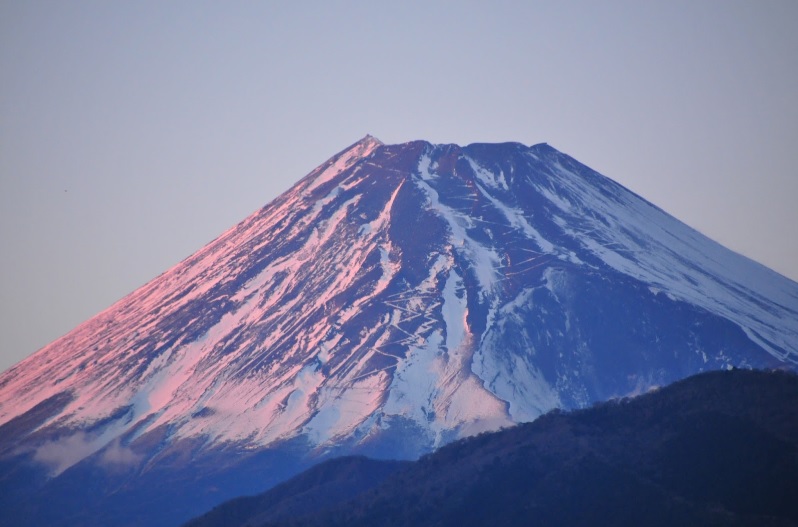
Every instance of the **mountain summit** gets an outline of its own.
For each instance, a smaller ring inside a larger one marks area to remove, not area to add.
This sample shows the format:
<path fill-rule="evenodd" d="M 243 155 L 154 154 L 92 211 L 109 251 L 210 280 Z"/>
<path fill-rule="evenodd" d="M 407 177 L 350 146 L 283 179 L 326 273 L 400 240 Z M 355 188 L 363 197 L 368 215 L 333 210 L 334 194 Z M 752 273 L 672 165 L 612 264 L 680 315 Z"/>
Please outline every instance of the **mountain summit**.
<path fill-rule="evenodd" d="M 412 458 L 457 438 L 535 418 L 550 409 L 582 407 L 599 400 L 642 392 L 701 371 L 735 367 L 795 368 L 798 363 L 798 284 L 726 249 L 631 192 L 548 145 L 495 144 L 435 145 L 421 141 L 389 146 L 368 135 L 317 168 L 286 192 L 184 261 L 0 376 L 0 460 L 9 472 L 0 481 L 29 503 L 51 498 L 87 475 L 101 471 L 114 496 L 140 492 L 148 474 L 173 475 L 208 458 L 216 460 L 204 473 L 236 474 L 241 453 L 263 454 L 259 462 L 277 479 L 300 468 L 300 463 L 277 470 L 269 452 L 292 452 L 297 458 L 359 452 L 382 457 Z M 199 507 L 231 496 L 224 488 L 186 505 L 185 519 Z M 151 510 L 146 524 L 169 523 Z M 81 497 L 99 502 L 107 509 L 115 498 Z M 212 485 L 194 473 L 191 485 Z M 175 488 L 158 493 L 159 499 L 170 500 Z M 237 483 L 257 491 L 256 482 Z"/>

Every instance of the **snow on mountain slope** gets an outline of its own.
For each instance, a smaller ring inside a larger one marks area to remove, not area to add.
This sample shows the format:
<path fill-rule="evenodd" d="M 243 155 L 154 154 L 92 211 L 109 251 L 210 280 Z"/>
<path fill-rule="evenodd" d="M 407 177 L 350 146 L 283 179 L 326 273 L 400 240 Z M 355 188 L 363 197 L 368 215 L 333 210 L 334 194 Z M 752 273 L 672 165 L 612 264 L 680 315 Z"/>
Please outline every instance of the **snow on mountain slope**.
<path fill-rule="evenodd" d="M 552 408 L 582 406 L 596 400 L 643 390 L 702 370 L 741 366 L 794 368 L 798 362 L 798 284 L 724 248 L 620 186 L 547 145 L 432 145 L 423 141 L 387 146 L 368 136 L 313 171 L 287 192 L 187 259 L 0 376 L 0 424 L 25 414 L 53 396 L 69 394 L 65 406 L 36 425 L 39 453 L 43 442 L 77 441 L 73 456 L 54 460 L 41 453 L 36 459 L 58 474 L 91 455 L 133 445 L 149 432 L 166 426 L 170 441 L 199 437 L 209 445 L 233 444 L 256 450 L 299 436 L 313 449 L 375 445 L 390 437 L 413 437 L 413 456 L 460 436 L 532 419 Z"/>

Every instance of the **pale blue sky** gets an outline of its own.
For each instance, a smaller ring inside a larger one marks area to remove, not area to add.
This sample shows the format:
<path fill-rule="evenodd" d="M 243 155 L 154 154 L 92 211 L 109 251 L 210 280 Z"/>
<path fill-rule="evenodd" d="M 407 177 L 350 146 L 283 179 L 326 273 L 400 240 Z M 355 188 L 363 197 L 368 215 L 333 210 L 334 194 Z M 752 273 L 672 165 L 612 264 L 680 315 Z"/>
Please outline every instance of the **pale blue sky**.
<path fill-rule="evenodd" d="M 173 265 L 282 192 L 328 157 L 370 132 L 388 144 L 420 139 L 448 143 L 519 141 L 528 144 L 547 142 L 621 183 L 720 242 L 798 280 L 798 68 L 798 1 L 372 2 L 2 1 L 0 8 L 0 371 L 25 357 Z"/>

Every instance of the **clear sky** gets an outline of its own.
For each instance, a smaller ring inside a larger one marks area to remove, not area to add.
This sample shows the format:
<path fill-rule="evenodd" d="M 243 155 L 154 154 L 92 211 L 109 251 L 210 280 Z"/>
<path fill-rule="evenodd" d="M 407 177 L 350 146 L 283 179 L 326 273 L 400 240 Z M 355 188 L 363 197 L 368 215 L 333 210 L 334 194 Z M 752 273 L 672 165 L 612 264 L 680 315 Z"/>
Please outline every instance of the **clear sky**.
<path fill-rule="evenodd" d="M 798 271 L 798 1 L 546 1 L 260 2 L 3 0 L 0 9 L 0 371 L 9 367 L 175 264 L 278 195 L 327 158 L 369 133 L 390 144 L 423 138 L 436 143 L 503 142 L 548 143 L 619 182 L 723 244 L 796 280 Z"/>

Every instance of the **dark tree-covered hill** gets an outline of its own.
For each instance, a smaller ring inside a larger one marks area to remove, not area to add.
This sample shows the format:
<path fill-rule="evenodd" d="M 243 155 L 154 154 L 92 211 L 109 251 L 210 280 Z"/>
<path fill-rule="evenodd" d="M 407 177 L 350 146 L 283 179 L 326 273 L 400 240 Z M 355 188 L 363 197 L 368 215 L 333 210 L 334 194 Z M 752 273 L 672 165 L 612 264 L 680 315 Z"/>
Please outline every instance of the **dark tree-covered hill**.
<path fill-rule="evenodd" d="M 593 526 L 638 525 L 697 525 L 798 526 L 798 377 L 794 373 L 738 370 L 702 374 L 635 398 L 607 402 L 582 411 L 549 413 L 534 422 L 453 443 L 393 473 L 397 466 L 348 457 L 316 468 L 258 497 L 228 503 L 190 525 L 195 526 L 369 526 L 588 525 Z M 260 504 L 247 512 L 250 503 Z"/>

